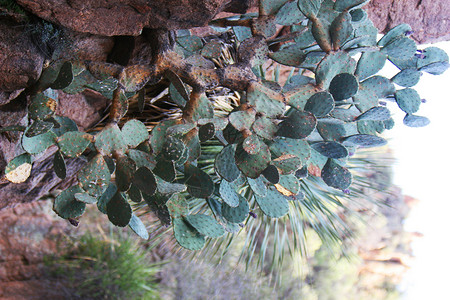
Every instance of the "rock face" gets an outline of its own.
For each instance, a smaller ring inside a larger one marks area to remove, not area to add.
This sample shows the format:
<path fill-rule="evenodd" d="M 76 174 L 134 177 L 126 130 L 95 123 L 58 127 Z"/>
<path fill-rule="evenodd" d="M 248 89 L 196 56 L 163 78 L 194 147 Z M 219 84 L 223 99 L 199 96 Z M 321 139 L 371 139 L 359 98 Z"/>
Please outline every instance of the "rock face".
<path fill-rule="evenodd" d="M 71 0 L 67 1 L 49 0 L 18 0 L 17 2 L 25 8 L 41 18 L 61 25 L 75 31 L 107 36 L 122 35 L 139 35 L 144 27 L 173 29 L 180 28 L 189 28 L 204 25 L 229 4 L 230 0 L 149 0 Z M 246 4 L 238 6 L 233 6 L 233 10 L 246 8 Z"/>
<path fill-rule="evenodd" d="M 27 87 L 38 79 L 41 73 L 44 57 L 34 45 L 29 37 L 24 31 L 23 27 L 3 17 L 0 21 L 0 105 L 6 104 L 17 96 Z"/>
<path fill-rule="evenodd" d="M 384 33 L 399 24 L 404 23 L 410 24 L 414 31 L 412 38 L 416 40 L 420 44 L 437 42 L 439 41 L 450 40 L 450 6 L 447 0 L 373 0 L 364 8 L 368 11 L 369 17 L 380 31 Z"/>
<path fill-rule="evenodd" d="M 42 278 L 44 267 L 44 257 L 58 252 L 58 242 L 61 238 L 63 233 L 73 228 L 68 222 L 61 219 L 51 212 L 51 201 L 41 201 L 28 204 L 22 204 L 13 209 L 2 210 L 0 214 L 0 298 L 5 300 L 38 299 L 65 299 L 64 289 L 58 287 L 58 281 L 52 281 Z"/>

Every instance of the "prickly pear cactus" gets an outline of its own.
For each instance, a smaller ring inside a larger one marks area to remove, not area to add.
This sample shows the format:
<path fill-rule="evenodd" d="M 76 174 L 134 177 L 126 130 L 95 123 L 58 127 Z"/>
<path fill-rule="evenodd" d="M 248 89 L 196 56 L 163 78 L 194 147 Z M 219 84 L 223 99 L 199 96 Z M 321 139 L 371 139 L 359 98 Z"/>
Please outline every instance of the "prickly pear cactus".
<path fill-rule="evenodd" d="M 404 124 L 411 127 L 425 126 L 430 120 L 416 114 L 423 102 L 413 87 L 424 73 L 435 75 L 443 73 L 450 66 L 447 54 L 434 46 L 419 51 L 410 37 L 411 28 L 404 24 L 398 25 L 377 41 L 377 31 L 362 8 L 366 0 L 261 0 L 259 14 L 249 14 L 211 21 L 211 27 L 219 31 L 228 31 L 237 49 L 235 57 L 225 60 L 223 52 L 225 41 L 196 37 L 186 30 L 179 30 L 174 41 L 170 42 L 169 33 L 159 31 L 152 65 L 120 66 L 98 62 L 54 61 L 43 73 L 30 98 L 29 112 L 30 124 L 27 128 L 2 128 L 2 131 L 23 130 L 22 147 L 25 152 L 8 163 L 6 178 L 13 182 L 23 182 L 30 174 L 33 157 L 53 146 L 57 151 L 54 157 L 54 171 L 60 178 L 66 178 L 65 159 L 84 156 L 88 162 L 77 174 L 78 183 L 55 198 L 54 211 L 64 219 L 79 219 L 88 205 L 96 205 L 101 213 L 105 213 L 113 224 L 122 227 L 128 226 L 142 238 L 149 238 L 147 230 L 133 210 L 137 205 L 147 205 L 164 226 L 173 226 L 174 237 L 183 248 L 200 250 L 209 238 L 219 238 L 227 232 L 234 233 L 246 224 L 248 218 L 263 214 L 271 218 L 282 218 L 289 213 L 292 201 L 303 201 L 307 176 L 319 177 L 329 187 L 346 192 L 352 183 L 352 174 L 346 163 L 358 148 L 377 147 L 387 144 L 381 133 L 393 126 L 390 111 L 382 103 L 387 100 L 395 102 L 405 114 Z M 111 99 L 109 120 L 99 132 L 80 133 L 73 121 L 55 115 L 58 99 L 58 89 L 73 95 L 87 88 L 95 90 Z M 130 100 L 137 101 L 141 112 L 149 100 L 144 91 L 157 84 L 167 83 L 168 100 L 183 113 L 179 119 L 164 120 L 153 126 L 127 116 Z M 265 76 L 264 62 L 271 60 L 279 68 L 288 68 L 292 72 L 286 82 L 280 82 L 277 73 L 270 81 Z M 227 99 L 227 109 L 219 108 L 214 101 L 214 89 L 225 88 L 234 92 L 238 100 Z M 394 64 L 400 70 L 391 79 L 376 74 L 387 62 Z M 207 157 L 203 154 L 205 147 L 214 147 L 215 155 Z M 280 26 L 289 34 L 275 35 Z M 203 203 L 202 209 L 191 207 L 191 203 Z"/>

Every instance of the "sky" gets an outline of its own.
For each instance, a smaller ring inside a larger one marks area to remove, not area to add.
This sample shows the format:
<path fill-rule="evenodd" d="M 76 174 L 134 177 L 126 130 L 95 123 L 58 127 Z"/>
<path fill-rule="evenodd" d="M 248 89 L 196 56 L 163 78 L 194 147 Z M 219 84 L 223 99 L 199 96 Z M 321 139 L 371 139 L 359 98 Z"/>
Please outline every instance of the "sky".
<path fill-rule="evenodd" d="M 417 198 L 419 202 L 412 210 L 405 223 L 405 230 L 412 232 L 422 232 L 423 237 L 415 239 L 412 245 L 415 257 L 413 261 L 409 262 L 410 268 L 406 274 L 400 289 L 403 293 L 402 300 L 443 299 L 450 299 L 449 284 L 450 256 L 450 142 L 450 70 L 442 75 L 436 76 L 426 73 L 422 76 L 418 85 L 414 87 L 427 102 L 422 104 L 420 109 L 416 114 L 428 117 L 432 122 L 427 126 L 422 128 L 410 128 L 402 124 L 404 113 L 397 107 L 389 106 L 394 115 L 396 126 L 384 136 L 389 139 L 389 145 L 393 149 L 396 160 L 394 167 L 394 183 L 402 188 L 404 194 Z M 450 52 L 450 41 L 433 45 Z M 421 50 L 427 46 L 420 46 Z"/>

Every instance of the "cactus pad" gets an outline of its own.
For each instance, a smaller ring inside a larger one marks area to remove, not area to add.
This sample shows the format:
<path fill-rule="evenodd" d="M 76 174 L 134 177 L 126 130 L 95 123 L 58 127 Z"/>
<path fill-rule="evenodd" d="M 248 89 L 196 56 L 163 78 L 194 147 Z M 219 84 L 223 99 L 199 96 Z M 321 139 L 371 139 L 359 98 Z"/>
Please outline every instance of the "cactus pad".
<path fill-rule="evenodd" d="M 276 15 L 275 23 L 280 25 L 289 26 L 299 23 L 305 19 L 304 15 L 301 12 L 298 8 L 297 5 L 296 1 L 292 1 L 284 4 L 278 11 Z"/>
<path fill-rule="evenodd" d="M 278 191 L 279 192 L 285 196 L 293 196 L 297 195 L 300 191 L 300 183 L 296 176 L 292 174 L 288 175 L 284 175 L 280 176 L 280 178 L 279 183 L 275 184 L 275 187 Z"/>
<path fill-rule="evenodd" d="M 219 191 L 222 200 L 230 206 L 233 207 L 237 207 L 239 203 L 239 195 L 236 191 L 234 184 L 230 183 L 226 180 L 222 180 L 220 184 Z"/>
<path fill-rule="evenodd" d="M 95 146 L 99 153 L 105 156 L 108 156 L 114 152 L 120 153 L 124 153 L 127 148 L 127 145 L 122 134 L 122 133 L 117 125 L 112 123 L 105 126 L 95 137 Z"/>
<path fill-rule="evenodd" d="M 248 111 L 240 111 L 232 112 L 229 116 L 229 121 L 233 126 L 236 130 L 241 131 L 246 129 L 249 130 L 255 120 L 255 113 L 252 109 Z"/>
<path fill-rule="evenodd" d="M 133 185 L 134 185 L 145 194 L 152 196 L 156 191 L 157 186 L 155 177 L 154 176 L 150 169 L 144 166 L 138 168 L 136 172 L 134 174 L 132 181 Z"/>
<path fill-rule="evenodd" d="M 356 78 L 352 74 L 346 73 L 342 73 L 335 76 L 332 80 L 329 87 L 329 91 L 333 96 L 334 100 L 337 101 L 347 99 L 353 96 L 357 93 L 359 84 Z"/>
<path fill-rule="evenodd" d="M 324 117 L 330 113 L 334 108 L 334 101 L 333 97 L 329 92 L 323 91 L 324 92 L 319 92 L 310 97 L 306 103 L 304 110 L 313 113 L 315 117 Z"/>
<path fill-rule="evenodd" d="M 338 159 L 339 158 L 344 158 L 348 156 L 348 151 L 346 147 L 339 143 L 332 141 L 328 142 L 320 142 L 312 144 L 311 147 L 325 157 Z"/>
<path fill-rule="evenodd" d="M 133 184 L 131 184 L 127 192 L 128 196 L 129 196 L 130 200 L 136 203 L 140 203 L 142 200 L 142 194 L 138 187 Z"/>
<path fill-rule="evenodd" d="M 187 133 L 197 126 L 193 123 L 188 123 L 186 124 L 179 124 L 168 127 L 166 133 L 169 136 L 183 135 Z"/>
<path fill-rule="evenodd" d="M 161 194 L 158 192 L 151 196 L 144 194 L 143 193 L 143 197 L 150 209 L 157 217 L 160 221 L 163 226 L 169 226 L 171 223 L 171 219 L 170 214 L 168 208 L 166 204 L 170 196 Z"/>
<path fill-rule="evenodd" d="M 66 174 L 67 174 L 66 170 L 66 166 L 62 153 L 59 151 L 57 151 L 54 156 L 53 162 L 53 166 L 55 173 L 59 178 L 64 179 L 66 178 Z"/>
<path fill-rule="evenodd" d="M 258 137 L 257 135 L 250 135 L 250 136 L 246 138 L 243 142 L 243 148 L 247 153 L 252 155 L 256 154 L 260 151 L 262 142 Z"/>
<path fill-rule="evenodd" d="M 49 122 L 37 120 L 38 121 L 34 121 L 26 130 L 25 134 L 27 137 L 31 137 L 46 133 L 47 132 L 51 130 L 54 126 L 54 124 L 53 122 Z"/>
<path fill-rule="evenodd" d="M 145 240 L 148 240 L 149 236 L 148 232 L 145 226 L 141 220 L 140 219 L 140 218 L 133 214 L 128 225 L 138 236 Z"/>
<path fill-rule="evenodd" d="M 355 74 L 359 79 L 359 80 L 363 80 L 375 74 L 379 71 L 384 67 L 386 61 L 387 55 L 379 51 L 374 51 L 372 52 L 366 52 L 362 53 L 357 65 L 356 69 Z"/>
<path fill-rule="evenodd" d="M 173 221 L 173 226 L 174 236 L 180 246 L 187 249 L 192 250 L 199 250 L 203 248 L 205 244 L 205 237 L 201 234 L 193 227 L 186 221 L 182 218 L 174 218 Z"/>
<path fill-rule="evenodd" d="M 394 83 L 399 85 L 403 87 L 411 87 L 417 84 L 419 81 L 422 74 L 421 72 L 415 69 L 412 69 L 408 68 L 403 70 L 396 75 L 391 79 Z"/>
<path fill-rule="evenodd" d="M 275 190 L 269 189 L 267 194 L 264 198 L 257 195 L 255 196 L 256 201 L 263 212 L 265 214 L 270 217 L 275 218 L 279 218 L 285 216 L 289 211 L 289 205 L 287 199 L 281 194 Z"/>
<path fill-rule="evenodd" d="M 140 144 L 145 141 L 149 138 L 149 134 L 145 125 L 141 122 L 135 119 L 132 119 L 125 123 L 121 130 L 122 132 L 122 136 L 123 138 L 125 143 L 132 148 L 136 147 Z"/>
<path fill-rule="evenodd" d="M 249 206 L 247 200 L 243 197 L 239 195 L 239 202 L 238 206 L 234 207 L 229 206 L 229 205 L 224 202 L 223 201 L 221 211 L 223 217 L 230 222 L 235 223 L 240 223 L 244 221 L 247 217 L 249 212 Z"/>
<path fill-rule="evenodd" d="M 168 136 L 163 146 L 162 151 L 161 153 L 165 159 L 172 161 L 176 161 L 180 159 L 183 155 L 186 149 L 184 143 L 180 140 L 176 138 Z"/>
<path fill-rule="evenodd" d="M 22 143 L 23 149 L 27 152 L 31 154 L 38 154 L 44 151 L 49 147 L 55 144 L 56 136 L 52 131 L 49 131 L 43 134 L 31 137 L 26 137 L 26 133 L 22 137 Z"/>
<path fill-rule="evenodd" d="M 284 155 L 292 155 L 296 156 L 301 159 L 302 164 L 306 164 L 310 157 L 310 153 L 311 149 L 309 145 L 305 140 L 301 140 L 286 138 L 276 138 L 273 142 L 270 147 L 270 151 L 276 156 L 274 157 L 280 157 Z"/>
<path fill-rule="evenodd" d="M 44 120 L 54 115 L 56 111 L 58 102 L 57 100 L 58 94 L 51 89 L 48 89 L 43 92 L 35 95 L 31 97 L 31 101 L 30 105 L 28 109 L 29 117 L 34 120 Z"/>
<path fill-rule="evenodd" d="M 398 38 L 406 36 L 405 35 L 405 33 L 413 31 L 412 30 L 412 28 L 407 24 L 403 23 L 396 26 L 391 29 L 378 41 L 377 45 L 381 47 L 383 47 L 392 42 Z"/>
<path fill-rule="evenodd" d="M 353 34 L 352 17 L 348 11 L 344 11 L 335 18 L 331 24 L 330 29 L 330 34 L 332 43 L 335 49 L 339 49 L 351 36 Z"/>
<path fill-rule="evenodd" d="M 278 126 L 274 124 L 274 123 L 271 119 L 264 117 L 260 117 L 255 120 L 255 121 L 252 126 L 252 128 L 257 135 L 261 137 L 269 140 L 273 139 L 278 129 Z"/>
<path fill-rule="evenodd" d="M 336 0 L 334 4 L 334 10 L 341 12 L 356 9 L 365 5 L 366 3 L 367 5 L 368 0 Z"/>
<path fill-rule="evenodd" d="M 204 142 L 213 138 L 215 134 L 215 125 L 212 123 L 207 123 L 207 124 L 200 126 L 199 129 L 198 134 L 200 142 Z"/>
<path fill-rule="evenodd" d="M 93 158 L 78 172 L 77 176 L 80 184 L 83 189 L 91 195 L 97 197 L 103 194 L 103 193 L 110 181 L 110 176 L 109 170 L 103 157 L 99 154 L 98 154 Z"/>
<path fill-rule="evenodd" d="M 76 200 L 87 204 L 93 204 L 97 202 L 97 198 L 93 197 L 86 193 L 75 193 L 74 196 Z"/>
<path fill-rule="evenodd" d="M 280 172 L 283 176 L 284 175 L 290 174 L 301 168 L 302 164 L 302 160 L 298 157 L 294 155 L 290 154 L 285 154 L 273 160 L 272 163 Z"/>
<path fill-rule="evenodd" d="M 213 194 L 214 190 L 214 184 L 210 176 L 199 168 L 192 165 L 186 165 L 185 168 L 185 178 L 187 178 L 185 183 L 187 186 L 187 190 L 190 195 L 194 197 L 201 198 L 208 198 Z"/>
<path fill-rule="evenodd" d="M 395 99 L 400 109 L 401 109 L 408 114 L 412 114 L 418 111 L 421 103 L 421 99 L 419 94 L 414 89 L 408 88 L 404 88 L 406 89 L 398 90 L 395 94 Z"/>
<path fill-rule="evenodd" d="M 379 121 L 383 121 L 388 119 L 391 117 L 390 112 L 386 107 L 380 106 L 376 106 L 367 111 L 359 116 L 358 116 L 357 120 L 366 120 Z"/>
<path fill-rule="evenodd" d="M 5 176 L 7 180 L 13 183 L 21 183 L 26 181 L 29 177 L 31 173 L 32 166 L 31 161 L 31 156 L 28 154 L 21 154 L 10 161 L 7 165 L 5 169 Z"/>
<path fill-rule="evenodd" d="M 116 163 L 115 175 L 116 177 L 116 183 L 119 190 L 120 191 L 127 191 L 130 187 L 133 176 L 136 170 L 136 164 L 131 158 L 124 156 L 117 158 Z"/>
<path fill-rule="evenodd" d="M 127 226 L 131 220 L 132 214 L 132 210 L 130 205 L 122 195 L 120 192 L 116 192 L 116 193 L 110 200 L 106 205 L 106 210 L 109 221 L 116 226 L 123 227 Z"/>
<path fill-rule="evenodd" d="M 248 86 L 247 92 L 247 100 L 250 105 L 254 106 L 257 112 L 264 113 L 267 117 L 272 118 L 281 115 L 285 112 L 286 106 L 284 102 L 284 97 L 279 93 L 259 83 L 253 83 Z"/>
<path fill-rule="evenodd" d="M 225 234 L 225 229 L 211 216 L 203 214 L 196 214 L 192 215 L 186 215 L 185 220 L 201 234 L 213 238 L 217 238 Z"/>
<path fill-rule="evenodd" d="M 176 176 L 176 173 L 174 164 L 172 161 L 168 161 L 163 159 L 160 159 L 156 164 L 155 168 L 153 169 L 153 173 L 158 176 L 165 181 L 170 182 L 174 181 Z"/>
<path fill-rule="evenodd" d="M 247 181 L 250 187 L 254 193 L 262 197 L 266 196 L 267 192 L 267 187 L 263 180 L 262 181 L 261 177 L 259 177 L 255 179 L 249 178 L 247 178 Z"/>
<path fill-rule="evenodd" d="M 63 135 L 65 133 L 71 131 L 78 131 L 78 128 L 75 122 L 69 118 L 67 117 L 63 117 L 54 115 L 53 119 L 59 124 L 53 127 L 52 130 L 58 137 Z"/>
<path fill-rule="evenodd" d="M 156 166 L 156 162 L 153 156 L 145 152 L 138 150 L 130 149 L 127 154 L 136 164 L 137 169 L 138 168 L 146 166 L 148 169 L 152 169 Z"/>
<path fill-rule="evenodd" d="M 312 132 L 315 129 L 317 121 L 315 117 L 311 112 L 303 111 L 299 111 L 295 110 L 284 121 L 280 123 L 279 128 L 276 135 L 279 136 L 295 139 L 302 139 L 308 137 Z"/>
<path fill-rule="evenodd" d="M 75 131 L 67 132 L 62 135 L 57 140 L 58 145 L 62 153 L 68 157 L 76 157 L 82 154 L 86 149 L 89 145 L 91 140 L 91 135 L 83 132 Z"/>
<path fill-rule="evenodd" d="M 352 179 L 352 175 L 347 168 L 341 166 L 332 159 L 329 159 L 323 168 L 321 173 L 321 177 L 328 186 L 338 189 L 343 190 L 347 189 L 351 185 Z"/>
<path fill-rule="evenodd" d="M 324 89 L 328 89 L 331 81 L 335 76 L 341 73 L 352 73 L 356 67 L 356 63 L 347 53 L 343 51 L 339 51 L 328 55 L 323 59 L 317 67 L 315 71 L 316 77 L 316 83 Z"/>
<path fill-rule="evenodd" d="M 179 194 L 173 194 L 166 203 L 166 205 L 172 218 L 177 218 L 182 217 L 188 215 L 189 211 L 189 207 L 188 203 L 185 198 L 185 197 Z"/>
<path fill-rule="evenodd" d="M 426 117 L 409 114 L 408 114 L 404 117 L 403 122 L 406 126 L 413 127 L 422 127 L 427 126 L 430 122 L 431 121 L 427 118 Z"/>
<path fill-rule="evenodd" d="M 269 57 L 273 60 L 283 65 L 289 66 L 298 67 L 303 63 L 306 57 L 306 55 L 297 45 L 293 45 L 281 49 L 276 52 L 270 53 L 269 52 Z"/>
<path fill-rule="evenodd" d="M 58 75 L 54 82 L 52 83 L 51 88 L 54 89 L 63 89 L 68 86 L 69 86 L 73 79 L 72 67 L 71 63 L 67 61 L 63 63 L 61 67 Z"/>
<path fill-rule="evenodd" d="M 251 178 L 257 178 L 261 174 L 271 161 L 271 155 L 268 147 L 265 143 L 261 142 L 260 147 L 260 151 L 253 155 L 244 150 L 242 143 L 238 144 L 235 153 L 235 159 L 237 167 L 241 170 L 244 175 Z"/>
<path fill-rule="evenodd" d="M 384 46 L 380 51 L 386 54 L 390 57 L 403 60 L 408 59 L 414 55 L 417 49 L 415 42 L 411 39 L 407 37 L 400 37 L 393 40 Z"/>
<path fill-rule="evenodd" d="M 377 147 L 385 145 L 387 142 L 386 140 L 380 137 L 374 135 L 360 134 L 355 134 L 357 135 L 352 135 L 345 138 L 344 140 L 344 144 L 357 146 L 362 148 Z"/>
<path fill-rule="evenodd" d="M 66 219 L 72 218 L 76 218 L 80 216 L 85 212 L 86 204 L 75 199 L 75 193 L 83 193 L 82 189 L 78 186 L 74 186 L 65 190 L 58 195 L 55 200 L 53 205 L 53 209 L 59 217 Z"/>
<path fill-rule="evenodd" d="M 116 185 L 112 183 L 110 183 L 104 192 L 100 197 L 97 202 L 97 206 L 98 210 L 104 214 L 106 214 L 106 205 L 112 198 L 117 192 L 118 190 Z"/>

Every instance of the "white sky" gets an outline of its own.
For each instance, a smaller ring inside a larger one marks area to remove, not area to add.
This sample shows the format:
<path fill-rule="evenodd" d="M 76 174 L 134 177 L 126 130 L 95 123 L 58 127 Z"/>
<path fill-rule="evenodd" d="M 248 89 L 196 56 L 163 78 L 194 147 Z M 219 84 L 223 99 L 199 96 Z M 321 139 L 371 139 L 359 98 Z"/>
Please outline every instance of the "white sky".
<path fill-rule="evenodd" d="M 406 222 L 406 231 L 423 233 L 424 237 L 416 239 L 413 243 L 413 248 L 415 257 L 400 289 L 404 291 L 403 300 L 442 299 L 450 299 L 449 281 L 450 261 L 450 155 L 450 69 L 442 75 L 436 76 L 425 73 L 415 88 L 423 98 L 427 100 L 416 114 L 428 117 L 431 121 L 429 126 L 421 128 L 409 128 L 402 124 L 404 113 L 395 107 L 389 106 L 395 116 L 396 126 L 386 134 L 397 161 L 394 167 L 394 183 L 400 186 L 404 193 L 420 200 L 419 204 L 414 208 Z M 450 52 L 450 41 L 433 45 Z M 421 50 L 426 47 L 420 46 Z"/>

